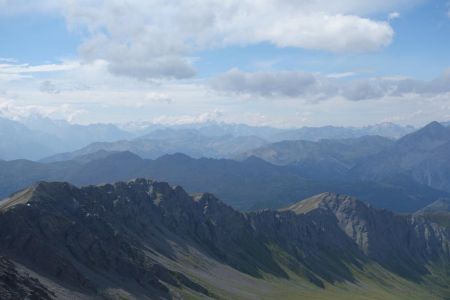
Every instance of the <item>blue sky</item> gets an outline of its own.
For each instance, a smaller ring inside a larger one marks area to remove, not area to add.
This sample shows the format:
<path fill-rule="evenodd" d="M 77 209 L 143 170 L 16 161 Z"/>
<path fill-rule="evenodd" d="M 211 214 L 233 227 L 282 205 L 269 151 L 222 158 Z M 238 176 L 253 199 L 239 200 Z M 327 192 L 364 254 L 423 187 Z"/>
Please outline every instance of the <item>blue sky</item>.
<path fill-rule="evenodd" d="M 81 41 L 81 36 L 76 33 L 68 31 L 64 17 L 58 16 L 54 16 L 46 14 L 39 14 L 25 13 L 27 14 L 0 16 L 0 40 L 1 46 L 0 53 L 0 57 L 5 58 L 13 58 L 22 63 L 39 64 L 58 61 L 62 58 L 72 58 L 76 57 L 77 48 Z"/>
<path fill-rule="evenodd" d="M 205 1 L 201 3 L 189 0 L 166 3 L 158 0 L 100 1 L 2 0 L 0 7 L 0 115 L 12 118 L 22 118 L 36 114 L 83 123 L 102 122 L 200 122 L 212 119 L 220 121 L 282 126 L 324 125 L 328 124 L 361 126 L 374 123 L 391 122 L 418 125 L 434 120 L 450 120 L 450 6 L 448 1 L 366 1 L 362 4 L 352 0 L 333 5 L 321 0 L 313 1 L 265 0 L 256 5 L 251 1 Z"/>

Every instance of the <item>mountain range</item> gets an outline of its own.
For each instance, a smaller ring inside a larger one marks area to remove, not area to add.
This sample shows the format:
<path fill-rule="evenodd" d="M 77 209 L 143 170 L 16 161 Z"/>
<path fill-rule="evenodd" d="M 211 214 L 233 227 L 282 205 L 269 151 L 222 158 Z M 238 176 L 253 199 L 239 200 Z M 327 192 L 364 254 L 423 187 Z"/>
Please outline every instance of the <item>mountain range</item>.
<path fill-rule="evenodd" d="M 268 144 L 241 154 L 236 158 L 245 158 L 253 156 L 257 157 L 274 164 L 294 167 L 305 176 L 315 178 L 322 178 L 335 179 L 345 177 L 354 166 L 368 157 L 378 153 L 392 145 L 394 140 L 379 136 L 364 136 L 359 138 L 337 139 L 324 139 L 317 141 L 308 141 L 304 140 L 290 141 L 284 141 Z"/>
<path fill-rule="evenodd" d="M 266 141 L 256 136 L 240 136 L 236 137 L 231 135 L 221 136 L 208 136 L 200 135 L 196 130 L 188 130 L 158 129 L 151 133 L 131 140 L 122 140 L 114 142 L 102 142 L 93 143 L 83 148 L 72 152 L 59 154 L 42 159 L 43 162 L 51 162 L 69 160 L 81 156 L 103 151 L 117 152 L 130 151 L 144 158 L 157 158 L 165 154 L 184 153 L 189 156 L 198 158 L 203 157 L 219 158 L 232 157 L 246 151 L 266 144 Z"/>
<path fill-rule="evenodd" d="M 411 126 L 401 126 L 390 123 L 386 123 L 359 128 L 355 127 L 337 127 L 331 126 L 294 128 L 284 129 L 265 126 L 252 126 L 241 124 L 229 124 L 210 121 L 201 123 L 178 125 L 167 125 L 147 123 L 137 124 L 93 124 L 85 125 L 70 123 L 63 120 L 55 120 L 37 115 L 33 115 L 19 120 L 12 120 L 0 116 L 0 136 L 4 142 L 0 146 L 0 159 L 8 160 L 15 159 L 26 159 L 37 160 L 63 153 L 67 154 L 55 156 L 59 159 L 66 159 L 71 155 L 66 153 L 80 150 L 76 153 L 100 150 L 109 150 L 116 149 L 132 151 L 137 153 L 144 157 L 155 158 L 161 155 L 177 152 L 184 152 L 195 157 L 205 156 L 212 157 L 232 157 L 238 153 L 243 152 L 262 146 L 266 143 L 276 142 L 284 140 L 310 140 L 350 138 L 360 137 L 366 135 L 378 135 L 396 139 L 414 130 Z M 192 138 L 192 145 L 187 142 Z M 200 145 L 205 145 L 205 151 Z"/>
<path fill-rule="evenodd" d="M 233 207 L 245 211 L 264 208 L 277 208 L 287 205 L 293 201 L 326 191 L 343 193 L 358 197 L 378 207 L 390 209 L 397 212 L 410 212 L 420 209 L 438 199 L 448 197 L 448 167 L 446 146 L 450 145 L 449 128 L 435 122 L 398 140 L 394 140 L 378 136 L 366 136 L 358 138 L 311 141 L 288 141 L 268 143 L 257 137 L 202 137 L 195 129 L 159 129 L 134 140 L 119 142 L 94 144 L 81 150 L 51 157 L 39 162 L 23 160 L 0 161 L 0 196 L 6 196 L 39 180 L 64 180 L 79 185 L 104 183 L 141 177 L 147 177 L 182 185 L 190 192 L 211 191 Z M 150 157 L 165 153 L 170 147 L 175 154 L 162 156 L 156 159 L 144 159 L 125 150 L 130 148 L 134 151 Z M 225 152 L 241 153 L 234 156 L 238 161 L 227 159 L 209 159 L 201 156 L 225 156 Z M 194 158 L 174 152 L 182 149 L 195 154 Z M 242 151 L 252 147 L 256 149 Z"/>
<path fill-rule="evenodd" d="M 22 160 L 10 161 L 0 161 L 0 197 L 5 197 L 16 191 L 41 180 L 54 181 L 67 181 L 77 185 L 111 183 L 120 180 L 128 180 L 139 177 L 151 178 L 184 186 L 190 192 L 210 191 L 235 208 L 245 211 L 266 208 L 278 208 L 286 206 L 294 201 L 326 191 L 344 193 L 358 197 L 380 208 L 386 208 L 399 212 L 412 212 L 425 206 L 440 198 L 449 197 L 447 193 L 417 183 L 406 177 L 380 183 L 368 181 L 322 180 L 308 178 L 289 166 L 277 166 L 255 157 L 251 157 L 242 161 L 203 158 L 197 159 L 181 154 L 165 155 L 155 160 L 143 159 L 131 152 L 100 152 L 82 156 L 69 161 L 46 163 Z"/>
<path fill-rule="evenodd" d="M 160 129 L 172 129 L 177 131 L 188 130 L 194 130 L 200 134 L 206 136 L 224 136 L 228 135 L 237 136 L 257 136 L 271 142 L 275 142 L 285 140 L 306 140 L 317 141 L 323 139 L 334 139 L 355 138 L 367 135 L 377 135 L 397 139 L 415 130 L 414 126 L 403 126 L 388 122 L 361 127 L 326 126 L 314 127 L 286 128 L 281 128 L 266 126 L 253 126 L 245 124 L 236 124 L 213 121 L 207 121 L 196 123 L 166 125 L 143 122 L 124 124 L 120 127 L 128 131 L 135 132 L 140 136 L 147 134 Z"/>
<path fill-rule="evenodd" d="M 234 210 L 210 194 L 189 195 L 180 186 L 172 187 L 166 183 L 137 179 L 133 181 L 79 188 L 67 183 L 51 183 L 41 182 L 16 194 L 0 203 L 0 294 L 3 299 L 52 299 L 56 298 L 99 299 L 316 299 L 449 299 L 450 233 L 446 228 L 427 220 L 375 209 L 351 197 L 330 193 L 321 194 L 294 204 L 286 209 L 243 213 Z"/>
<path fill-rule="evenodd" d="M 312 127 L 306 127 L 288 130 L 278 133 L 270 141 L 298 140 L 318 141 L 324 139 L 343 139 L 356 138 L 371 135 L 376 135 L 395 139 L 399 138 L 416 130 L 413 126 L 402 126 L 392 123 L 387 122 L 363 127 L 340 127 L 334 126 Z"/>
<path fill-rule="evenodd" d="M 437 122 L 432 122 L 421 129 L 403 137 L 382 151 L 369 157 L 355 166 L 351 171 L 352 175 L 362 179 L 376 180 L 379 181 L 393 176 L 402 175 L 411 177 L 416 181 L 434 188 L 450 192 L 450 128 L 443 125 Z"/>
<path fill-rule="evenodd" d="M 71 124 L 65 121 L 57 121 L 46 118 L 35 117 L 24 120 L 21 122 L 0 117 L 0 137 L 3 141 L 0 145 L 0 159 L 8 160 L 13 159 L 26 159 L 37 160 L 53 154 L 65 151 L 73 151 L 90 143 L 98 141 L 112 141 L 127 138 L 131 136 L 131 134 L 121 130 L 114 125 L 108 124 L 101 124 L 83 125 Z"/>
<path fill-rule="evenodd" d="M 320 180 L 334 180 L 341 179 L 384 182 L 389 182 L 398 177 L 408 177 L 415 181 L 433 188 L 450 192 L 450 179 L 448 156 L 450 144 L 450 128 L 439 123 L 434 122 L 397 140 L 384 137 L 367 135 L 361 137 L 341 139 L 321 139 L 316 141 L 306 140 L 287 140 L 273 143 L 256 136 L 210 136 L 202 135 L 198 129 L 174 128 L 157 129 L 147 134 L 134 139 L 113 142 L 93 143 L 76 151 L 54 155 L 43 159 L 42 162 L 51 162 L 71 160 L 103 151 L 110 152 L 130 151 L 144 158 L 157 158 L 165 154 L 183 153 L 195 158 L 207 157 L 214 158 L 228 158 L 240 160 L 255 156 L 276 165 L 289 166 L 296 169 L 297 173 L 305 177 Z"/>
<path fill-rule="evenodd" d="M 6 119 L 0 117 L 0 138 L 2 142 L 0 144 L 0 159 L 5 159 L 26 158 L 35 159 L 47 155 L 51 152 L 50 147 L 41 142 L 48 137 L 45 134 L 39 133 L 29 129 L 22 124 Z"/>
<path fill-rule="evenodd" d="M 347 180 L 385 182 L 391 183 L 401 178 L 405 178 L 432 188 L 450 192 L 450 128 L 437 122 L 432 123 L 397 140 L 393 140 L 377 136 L 368 136 L 352 139 L 340 139 L 313 141 L 284 141 L 265 145 L 242 154 L 240 158 L 255 156 L 275 164 L 293 167 L 305 177 L 319 179 L 343 179 Z"/>
<path fill-rule="evenodd" d="M 49 162 L 69 160 L 75 157 L 96 152 L 100 150 L 111 151 L 129 151 L 135 153 L 144 158 L 156 158 L 165 154 L 183 153 L 192 157 L 229 158 L 241 158 L 245 156 L 253 155 L 253 151 L 264 151 L 265 147 L 272 148 L 279 144 L 283 147 L 296 147 L 296 155 L 300 155 L 304 149 L 310 154 L 318 148 L 331 149 L 338 147 L 337 151 L 357 152 L 362 151 L 361 155 L 367 152 L 373 154 L 377 150 L 379 151 L 390 142 L 392 138 L 401 136 L 412 131 L 412 127 L 403 127 L 392 124 L 383 124 L 361 128 L 351 128 L 327 126 L 323 127 L 306 127 L 298 129 L 279 129 L 267 127 L 252 127 L 245 125 L 216 124 L 211 122 L 200 126 L 177 126 L 169 128 L 156 128 L 150 132 L 133 139 L 122 140 L 113 142 L 93 143 L 75 151 L 67 153 L 62 153 L 44 158 L 43 161 Z M 374 133 L 388 136 L 389 138 L 369 135 Z M 366 146 L 365 142 L 370 142 L 374 149 Z M 269 162 L 280 163 L 269 159 Z M 305 144 L 299 147 L 298 143 Z M 364 149 L 357 150 L 358 146 Z"/>

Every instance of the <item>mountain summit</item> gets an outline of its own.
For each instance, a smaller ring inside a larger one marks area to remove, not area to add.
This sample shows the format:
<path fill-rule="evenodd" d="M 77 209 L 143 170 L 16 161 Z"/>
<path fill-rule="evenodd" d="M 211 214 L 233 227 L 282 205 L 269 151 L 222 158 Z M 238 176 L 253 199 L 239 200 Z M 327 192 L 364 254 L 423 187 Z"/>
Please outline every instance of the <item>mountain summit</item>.
<path fill-rule="evenodd" d="M 450 129 L 437 122 L 432 122 L 423 128 L 400 139 L 392 145 L 379 153 L 368 157 L 358 164 L 350 171 L 353 176 L 367 180 L 382 180 L 395 177 L 404 176 L 412 178 L 418 183 L 425 184 L 431 187 L 449 192 L 450 190 L 450 155 Z"/>
<path fill-rule="evenodd" d="M 398 141 L 398 146 L 408 147 L 412 147 L 416 148 L 419 147 L 423 149 L 432 149 L 450 141 L 450 128 L 444 126 L 438 122 L 435 121 L 428 124 L 422 128 L 416 131 L 405 136 Z"/>

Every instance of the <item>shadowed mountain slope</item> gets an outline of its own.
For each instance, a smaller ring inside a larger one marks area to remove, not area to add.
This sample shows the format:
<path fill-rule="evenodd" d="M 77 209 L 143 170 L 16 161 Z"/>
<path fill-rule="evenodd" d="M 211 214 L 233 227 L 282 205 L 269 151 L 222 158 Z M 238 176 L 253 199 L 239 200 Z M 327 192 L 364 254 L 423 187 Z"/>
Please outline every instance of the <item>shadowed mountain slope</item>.
<path fill-rule="evenodd" d="M 419 296 L 429 293 L 431 299 L 441 299 L 450 292 L 436 277 L 435 271 L 448 267 L 450 239 L 449 231 L 433 223 L 374 209 L 353 198 L 330 193 L 322 194 L 279 211 L 268 210 L 252 213 L 239 213 L 209 194 L 188 195 L 182 188 L 138 178 L 134 181 L 78 188 L 66 183 L 40 183 L 15 195 L 0 204 L 0 254 L 14 265 L 8 269 L 28 270 L 36 286 L 51 298 L 73 294 L 78 298 L 139 299 L 216 298 L 251 299 L 263 294 L 272 298 L 287 293 L 287 299 L 307 295 L 326 295 L 328 290 L 337 289 L 342 295 L 357 296 L 359 292 L 357 286 L 363 284 L 374 289 L 374 295 L 381 295 L 384 287 L 392 296 L 408 296 L 408 287 Z M 265 285 L 265 290 L 251 289 L 253 285 Z M 385 276 L 391 276 L 391 284 L 383 283 Z M 290 286 L 290 281 L 300 283 L 294 290 Z M 12 288 L 2 287 L 9 293 Z M 252 282 L 249 287 L 243 282 Z"/>

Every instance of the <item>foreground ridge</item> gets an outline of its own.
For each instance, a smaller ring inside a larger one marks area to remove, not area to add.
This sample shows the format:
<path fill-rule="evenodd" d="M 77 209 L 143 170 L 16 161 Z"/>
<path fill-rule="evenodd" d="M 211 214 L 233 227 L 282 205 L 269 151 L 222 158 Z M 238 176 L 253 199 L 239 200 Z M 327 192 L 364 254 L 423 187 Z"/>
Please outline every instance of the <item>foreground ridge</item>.
<path fill-rule="evenodd" d="M 180 187 L 145 179 L 136 179 L 128 182 L 78 188 L 65 182 L 41 182 L 0 202 L 0 254 L 18 269 L 27 271 L 47 294 L 49 298 L 71 295 L 80 298 L 100 297 L 116 299 L 125 298 L 149 299 L 194 298 L 236 298 L 249 299 L 261 292 L 251 286 L 266 286 L 265 294 L 294 297 L 311 293 L 323 294 L 342 285 L 364 283 L 373 287 L 374 294 L 386 288 L 389 294 L 406 296 L 405 287 L 413 290 L 416 295 L 429 294 L 432 287 L 435 299 L 443 299 L 450 291 L 443 283 L 448 275 L 435 276 L 450 265 L 450 234 L 448 229 L 423 218 L 396 215 L 388 211 L 375 209 L 354 198 L 339 194 L 325 193 L 299 202 L 283 210 L 241 213 L 226 205 L 212 195 L 206 193 L 190 196 Z M 0 292 L 7 296 L 8 286 L 1 285 Z M 357 298 L 358 292 L 354 285 L 355 291 L 346 292 Z M 300 282 L 292 288 L 288 282 Z"/>

